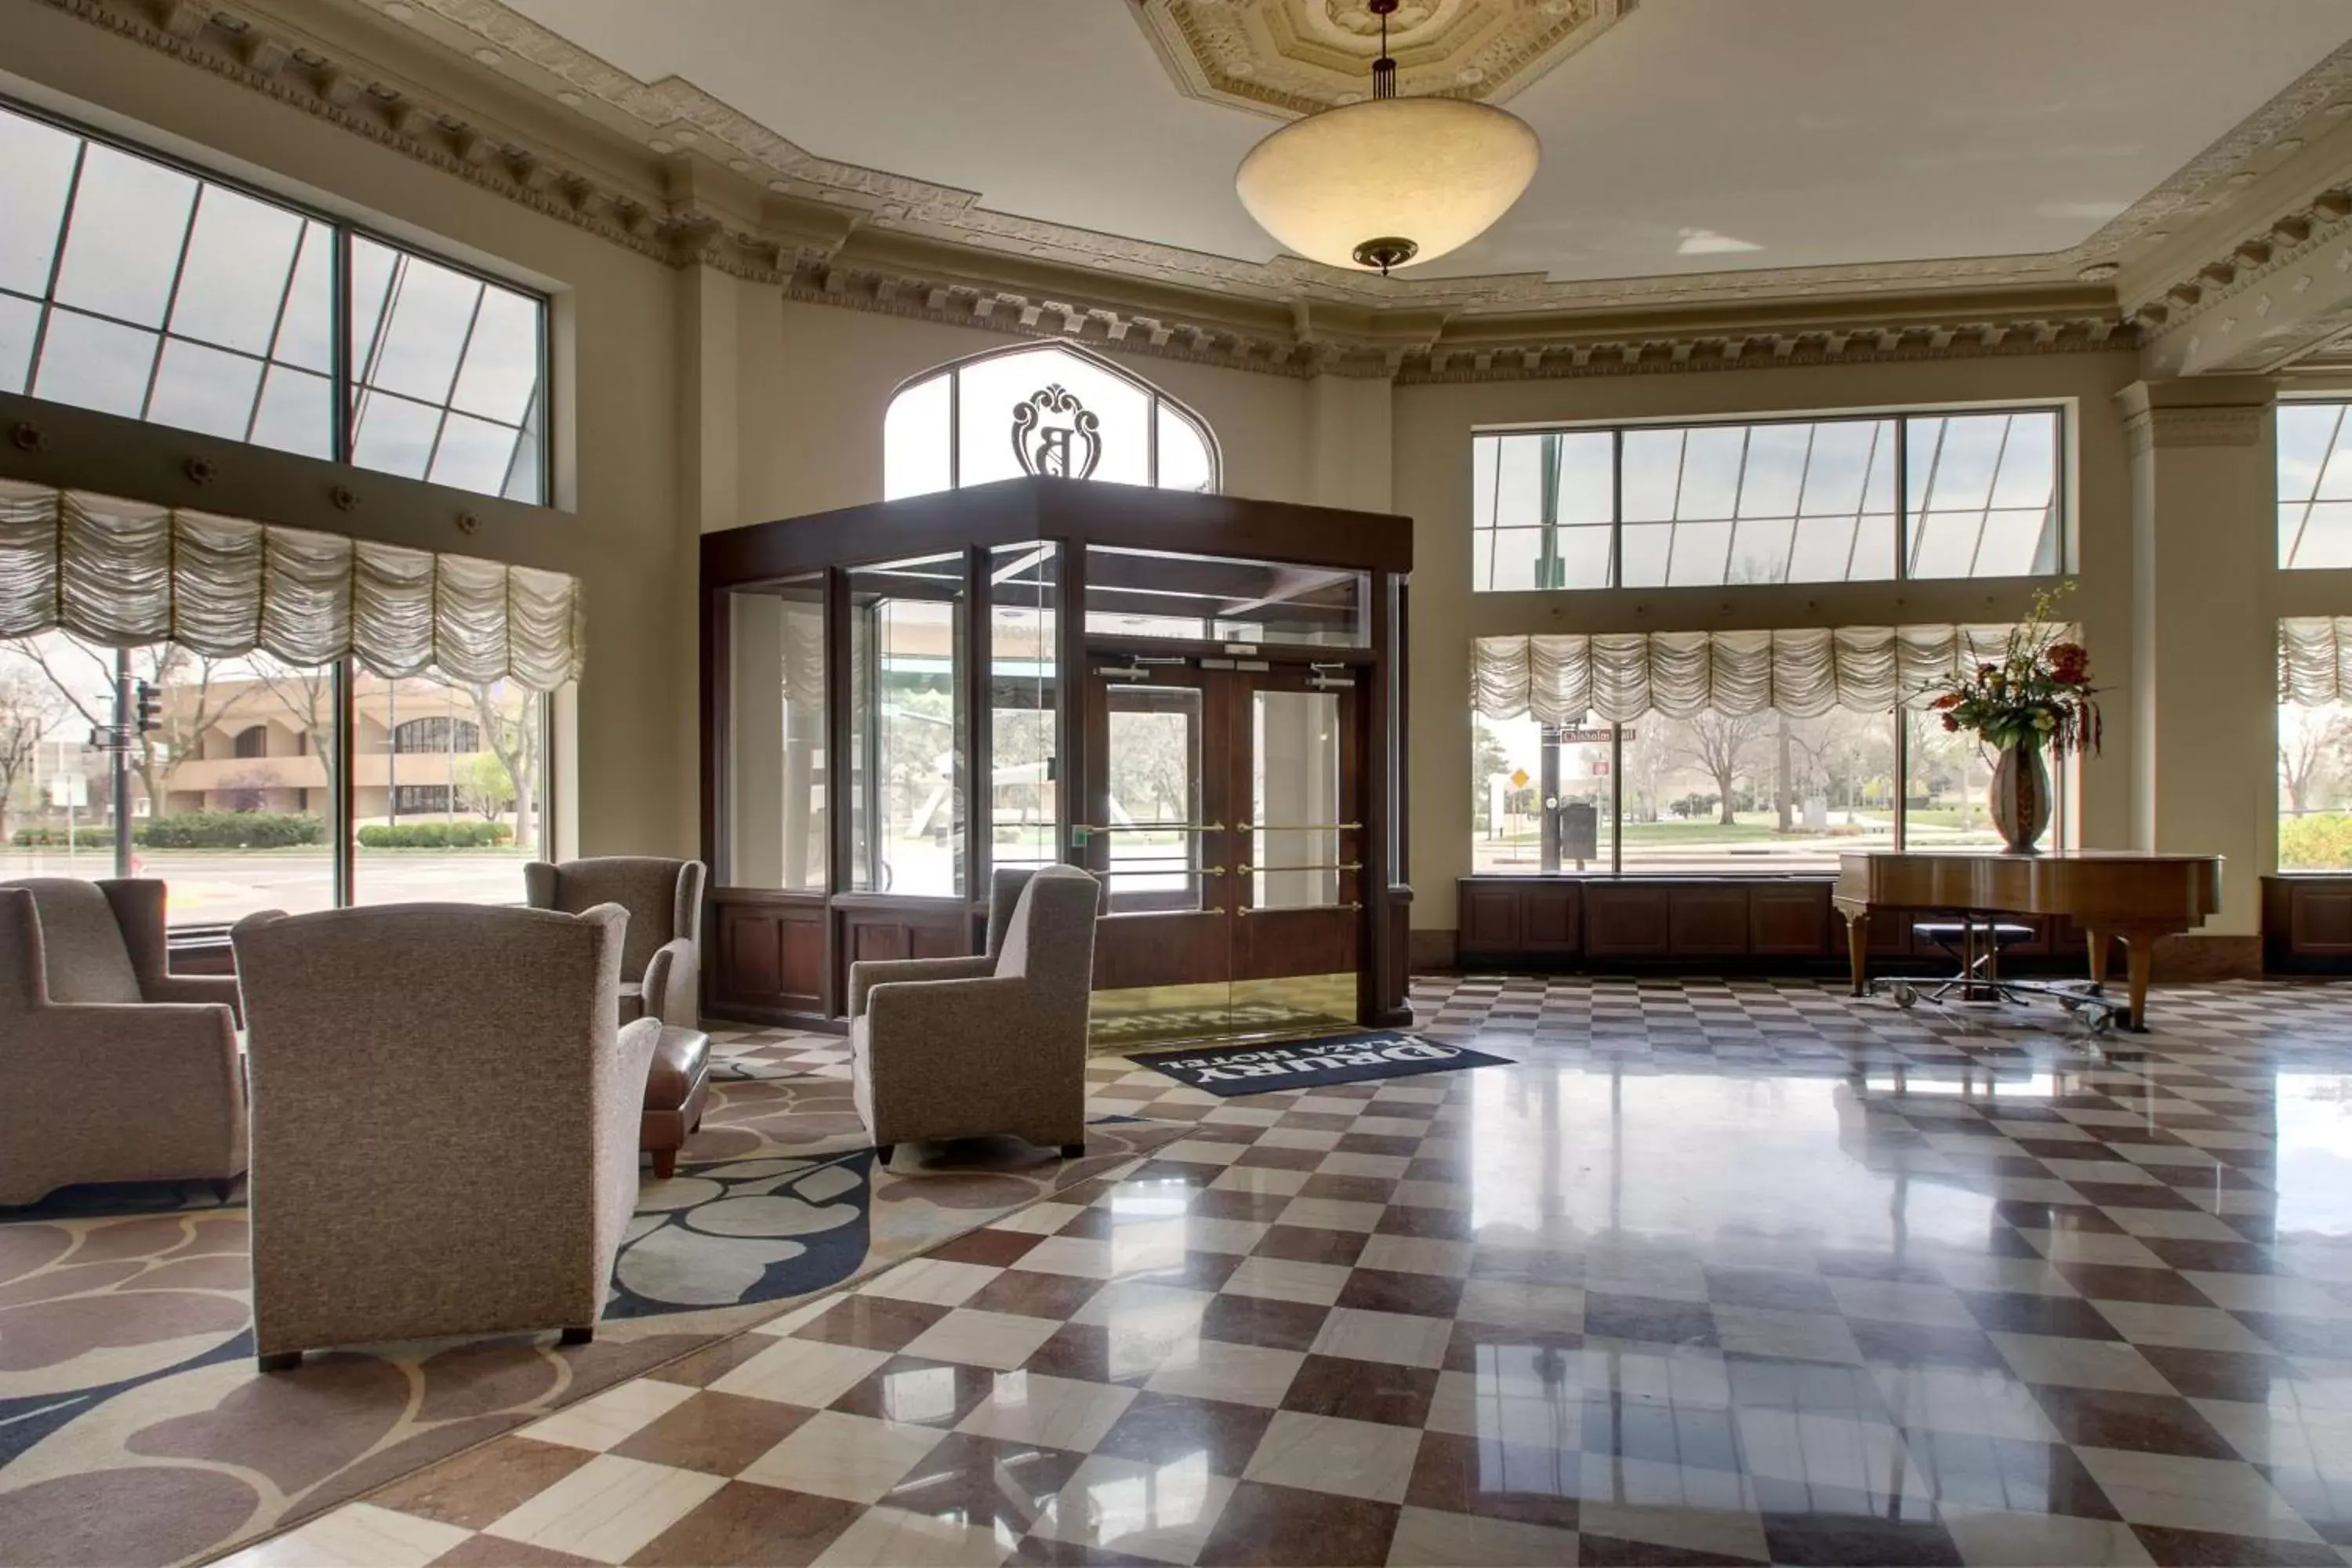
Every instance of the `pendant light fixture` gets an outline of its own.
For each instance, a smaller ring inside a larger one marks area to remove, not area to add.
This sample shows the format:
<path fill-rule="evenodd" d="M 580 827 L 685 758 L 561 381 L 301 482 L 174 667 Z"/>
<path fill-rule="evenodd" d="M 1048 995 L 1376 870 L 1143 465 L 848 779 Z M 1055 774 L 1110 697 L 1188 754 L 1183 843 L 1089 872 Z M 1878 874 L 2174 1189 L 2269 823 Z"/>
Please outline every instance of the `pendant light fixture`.
<path fill-rule="evenodd" d="M 1527 123 L 1502 110 L 1465 99 L 1396 96 L 1396 63 L 1388 54 L 1387 22 L 1400 0 L 1367 0 L 1368 10 L 1381 17 L 1381 54 L 1372 66 L 1372 99 L 1321 111 L 1276 130 L 1250 152 L 1235 174 L 1238 195 L 1254 219 L 1274 237 L 1299 254 L 1327 264 L 1381 272 L 1437 258 L 1467 243 L 1496 222 L 1522 195 L 1536 172 L 1541 150 Z"/>

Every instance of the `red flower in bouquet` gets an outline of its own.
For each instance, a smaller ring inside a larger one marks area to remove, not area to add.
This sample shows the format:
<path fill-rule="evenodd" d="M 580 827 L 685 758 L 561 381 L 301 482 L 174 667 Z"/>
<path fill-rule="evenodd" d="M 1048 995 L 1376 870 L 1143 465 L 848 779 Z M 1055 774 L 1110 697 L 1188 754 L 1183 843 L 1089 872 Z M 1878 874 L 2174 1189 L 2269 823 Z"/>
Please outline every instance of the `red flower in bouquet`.
<path fill-rule="evenodd" d="M 1995 747 L 2047 748 L 2059 754 L 2098 751 L 2101 739 L 2101 720 L 2090 680 L 2087 650 L 2078 642 L 2063 637 L 2052 614 L 2061 594 L 2038 594 L 2031 616 L 2011 632 L 2004 656 L 1999 662 L 1980 662 L 1972 676 L 1943 686 L 1929 703 L 1948 731 L 1971 733 Z"/>

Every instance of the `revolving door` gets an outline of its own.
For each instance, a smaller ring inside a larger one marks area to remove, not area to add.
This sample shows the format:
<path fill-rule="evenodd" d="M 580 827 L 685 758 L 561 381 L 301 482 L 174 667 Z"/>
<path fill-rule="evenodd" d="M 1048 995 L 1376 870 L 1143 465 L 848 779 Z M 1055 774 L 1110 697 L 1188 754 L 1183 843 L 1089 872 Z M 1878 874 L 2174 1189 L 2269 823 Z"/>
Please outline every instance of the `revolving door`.
<path fill-rule="evenodd" d="M 1103 881 L 1093 1014 L 1097 1047 L 1307 1034 L 1398 1021 L 1403 1005 L 1405 907 L 1398 762 L 1404 714 L 1397 674 L 1410 529 L 1404 519 L 1056 479 L 1024 479 L 703 538 L 704 845 L 713 872 L 705 1010 L 745 1021 L 839 1027 L 852 962 L 981 952 L 993 870 L 1057 861 L 1086 867 Z"/>

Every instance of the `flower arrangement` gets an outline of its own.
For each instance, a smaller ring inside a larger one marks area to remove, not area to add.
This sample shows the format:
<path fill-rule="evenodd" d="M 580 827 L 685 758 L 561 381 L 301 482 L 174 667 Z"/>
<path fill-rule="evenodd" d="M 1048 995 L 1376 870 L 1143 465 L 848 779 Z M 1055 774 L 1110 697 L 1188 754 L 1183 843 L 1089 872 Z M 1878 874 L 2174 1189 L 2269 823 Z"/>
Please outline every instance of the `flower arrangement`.
<path fill-rule="evenodd" d="M 1970 677 L 1946 686 L 1929 688 L 1937 692 L 1931 704 L 1948 731 L 1974 733 L 1992 747 L 2046 748 L 2054 754 L 2097 753 L 2102 741 L 2102 723 L 2084 647 L 2067 637 L 2053 614 L 2062 595 L 2046 591 L 2038 594 L 2029 617 L 2011 630 L 2000 662 L 1979 664 Z"/>

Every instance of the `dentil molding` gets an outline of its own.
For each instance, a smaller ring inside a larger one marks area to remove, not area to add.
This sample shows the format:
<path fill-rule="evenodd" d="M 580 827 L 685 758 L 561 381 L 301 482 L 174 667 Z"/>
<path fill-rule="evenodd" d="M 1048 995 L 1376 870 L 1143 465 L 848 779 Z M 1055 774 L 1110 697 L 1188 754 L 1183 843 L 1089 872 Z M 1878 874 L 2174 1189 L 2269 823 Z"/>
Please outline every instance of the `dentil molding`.
<path fill-rule="evenodd" d="M 2168 222 L 2188 221 L 2227 202 L 2247 165 L 2311 115 L 2352 91 L 2352 42 L 2339 49 L 2079 245 L 2049 254 L 1711 272 L 1624 279 L 1552 281 L 1536 273 L 1460 279 L 1373 276 L 1286 257 L 1258 264 L 989 210 L 977 193 L 819 157 L 679 77 L 645 83 L 496 0 L 331 0 L 376 15 L 424 16 L 526 68 L 506 73 L 511 81 L 575 110 L 593 104 L 629 125 L 648 148 L 714 159 L 793 194 L 839 203 L 877 226 L 913 229 L 993 252 L 1045 256 L 1137 276 L 1253 297 L 1411 309 L 1531 310 L 1614 308 L 2074 281 Z M 1516 0 L 1479 10 L 1516 17 L 1523 47 L 1552 51 L 1534 58 L 1555 61 L 1578 34 L 1628 10 L 1622 0 L 1571 0 L 1557 17 L 1553 0 Z M 1357 0 L 1184 0 L 1182 15 L 1223 10 L 1301 21 L 1351 17 Z M 1452 0 L 1414 0 L 1435 28 L 1455 13 Z M 1123 0 L 1142 8 L 1145 26 L 1177 0 Z M 1509 79 L 1529 80 L 1533 58 Z"/>
<path fill-rule="evenodd" d="M 1542 286 L 1551 306 L 1493 321 L 1514 279 L 1380 281 L 1341 273 L 1330 297 L 1298 286 L 1305 262 L 1279 262 L 1251 288 L 1161 278 L 1151 246 L 1097 235 L 1090 263 L 919 235 L 914 215 L 946 207 L 975 222 L 972 194 L 816 159 L 679 80 L 643 84 L 488 0 L 302 0 L 321 13 L 312 26 L 295 26 L 257 1 L 236 10 L 198 0 L 29 0 L 159 52 L 610 242 L 677 267 L 703 265 L 779 288 L 796 300 L 1294 377 L 1328 374 L 1439 382 L 1645 374 L 2114 350 L 2136 339 L 2094 286 L 2020 287 L 2000 259 Z M 575 134 L 533 134 L 482 103 L 481 92 L 517 89 L 522 75 L 502 59 L 499 79 L 470 90 L 462 61 L 430 83 L 373 64 L 325 24 L 375 17 L 388 5 L 434 14 L 566 84 L 538 106 L 559 127 L 592 97 L 635 124 L 663 131 L 640 161 L 619 160 L 601 126 L 582 120 Z M 1774 300 L 1773 326 L 1746 327 L 1756 308 L 1710 289 L 1718 282 Z M 1639 308 L 1690 321 L 1675 329 L 1612 327 Z M 873 252 L 912 244 L 926 251 L 923 266 L 876 260 Z M 1181 252 L 1202 266 L 1246 267 Z"/>

